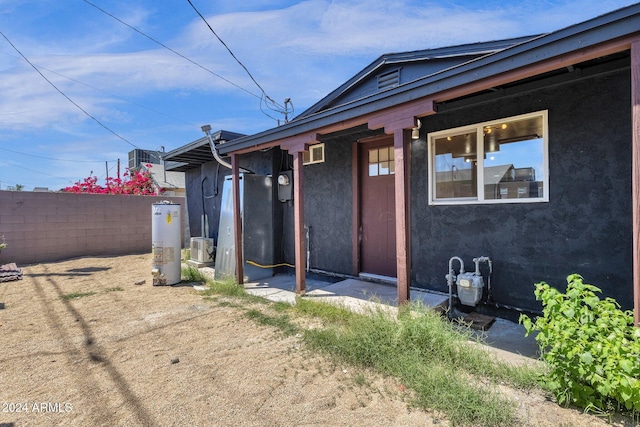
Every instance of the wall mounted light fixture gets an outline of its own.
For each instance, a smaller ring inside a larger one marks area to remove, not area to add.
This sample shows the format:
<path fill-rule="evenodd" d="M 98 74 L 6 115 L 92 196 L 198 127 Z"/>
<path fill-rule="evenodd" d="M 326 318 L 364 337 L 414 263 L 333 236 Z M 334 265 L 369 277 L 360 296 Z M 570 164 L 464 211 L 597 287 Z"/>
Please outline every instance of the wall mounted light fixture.
<path fill-rule="evenodd" d="M 419 139 L 419 131 L 421 127 L 421 123 L 420 119 L 416 119 L 417 123 L 417 126 L 413 128 L 412 129 L 411 139 L 415 140 Z"/>

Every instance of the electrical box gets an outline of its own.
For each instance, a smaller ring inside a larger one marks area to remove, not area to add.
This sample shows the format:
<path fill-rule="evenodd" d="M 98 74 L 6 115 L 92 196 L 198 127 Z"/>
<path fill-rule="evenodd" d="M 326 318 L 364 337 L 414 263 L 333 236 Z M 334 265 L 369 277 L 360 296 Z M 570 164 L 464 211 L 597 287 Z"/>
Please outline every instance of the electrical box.
<path fill-rule="evenodd" d="M 289 201 L 293 199 L 293 171 L 282 171 L 279 175 L 277 179 L 278 185 L 278 198 L 280 202 L 284 202 Z"/>

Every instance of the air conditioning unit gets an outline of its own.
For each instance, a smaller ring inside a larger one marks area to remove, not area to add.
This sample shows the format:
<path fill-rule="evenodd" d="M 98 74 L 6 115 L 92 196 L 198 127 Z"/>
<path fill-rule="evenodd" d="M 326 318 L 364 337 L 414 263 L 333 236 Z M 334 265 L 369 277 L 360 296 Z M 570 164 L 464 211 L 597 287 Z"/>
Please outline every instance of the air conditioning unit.
<path fill-rule="evenodd" d="M 215 249 L 214 242 L 212 238 L 192 237 L 190 242 L 190 246 L 191 260 L 196 262 L 205 263 L 214 262 L 215 258 Z"/>

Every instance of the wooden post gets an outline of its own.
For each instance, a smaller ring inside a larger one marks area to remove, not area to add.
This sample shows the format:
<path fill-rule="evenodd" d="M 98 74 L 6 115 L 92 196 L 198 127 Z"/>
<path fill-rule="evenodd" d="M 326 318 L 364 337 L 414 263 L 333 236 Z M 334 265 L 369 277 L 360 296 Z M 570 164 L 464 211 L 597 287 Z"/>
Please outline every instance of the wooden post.
<path fill-rule="evenodd" d="M 293 181 L 294 187 L 294 223 L 295 245 L 295 259 L 296 281 L 296 294 L 300 295 L 304 295 L 306 288 L 306 245 L 304 221 L 304 198 L 303 155 L 303 151 L 293 151 L 294 169 L 294 177 Z"/>
<path fill-rule="evenodd" d="M 360 271 L 360 246 L 359 242 L 360 236 L 360 193 L 359 188 L 360 182 L 359 143 L 355 140 L 352 144 L 352 225 L 352 275 L 357 276 Z"/>
<path fill-rule="evenodd" d="M 396 227 L 397 277 L 397 285 L 398 305 L 406 304 L 410 298 L 410 286 L 411 280 L 410 276 L 411 268 L 410 245 L 409 206 L 408 165 L 408 150 L 405 144 L 405 138 L 408 132 L 401 128 L 394 130 L 395 186 L 395 205 Z"/>
<path fill-rule="evenodd" d="M 239 163 L 239 154 L 231 154 L 232 176 L 232 184 L 234 223 L 235 258 L 235 274 L 237 282 L 240 286 L 244 283 L 243 258 L 242 222 L 240 198 L 240 186 Z"/>
<path fill-rule="evenodd" d="M 635 325 L 640 328 L 640 39 L 636 39 L 631 45 L 631 78 L 632 124 L 632 198 L 633 220 L 633 281 L 634 293 L 633 291 Z"/>

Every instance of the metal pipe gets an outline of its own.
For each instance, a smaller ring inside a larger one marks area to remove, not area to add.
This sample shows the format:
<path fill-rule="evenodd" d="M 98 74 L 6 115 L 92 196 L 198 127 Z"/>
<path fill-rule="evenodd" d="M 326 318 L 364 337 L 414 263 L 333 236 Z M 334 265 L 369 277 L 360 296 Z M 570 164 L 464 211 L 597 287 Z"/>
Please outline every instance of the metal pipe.
<path fill-rule="evenodd" d="M 220 164 L 232 170 L 232 165 L 221 158 L 218 152 L 212 137 L 210 133 L 211 127 L 208 125 L 206 125 L 201 128 L 208 138 L 211 151 L 216 161 Z M 254 173 L 251 171 L 240 167 L 240 172 L 247 173 Z"/>
<path fill-rule="evenodd" d="M 449 290 L 449 303 L 447 316 L 448 315 L 449 317 L 452 309 L 453 301 L 453 296 L 452 289 L 454 277 L 453 266 L 453 261 L 456 260 L 460 263 L 460 273 L 458 274 L 462 274 L 465 272 L 464 267 L 464 261 L 459 257 L 455 256 L 449 259 L 449 273 L 446 275 L 447 283 Z"/>
<path fill-rule="evenodd" d="M 306 232 L 307 249 L 306 254 L 306 271 L 309 272 L 310 266 L 310 239 L 310 230 L 311 226 L 305 226 Z"/>
<path fill-rule="evenodd" d="M 201 181 L 201 198 L 202 206 L 201 229 L 201 237 L 209 237 L 208 222 L 208 217 L 206 211 L 205 199 L 204 190 L 204 183 L 207 179 L 206 175 Z"/>
<path fill-rule="evenodd" d="M 490 258 L 486 256 L 479 256 L 481 257 L 474 258 L 473 261 L 475 264 L 475 270 L 474 275 L 480 276 L 479 264 L 482 262 L 488 263 L 489 267 L 489 276 L 487 282 L 487 303 L 490 303 L 492 299 L 492 289 L 491 285 L 492 271 L 492 262 Z"/>

